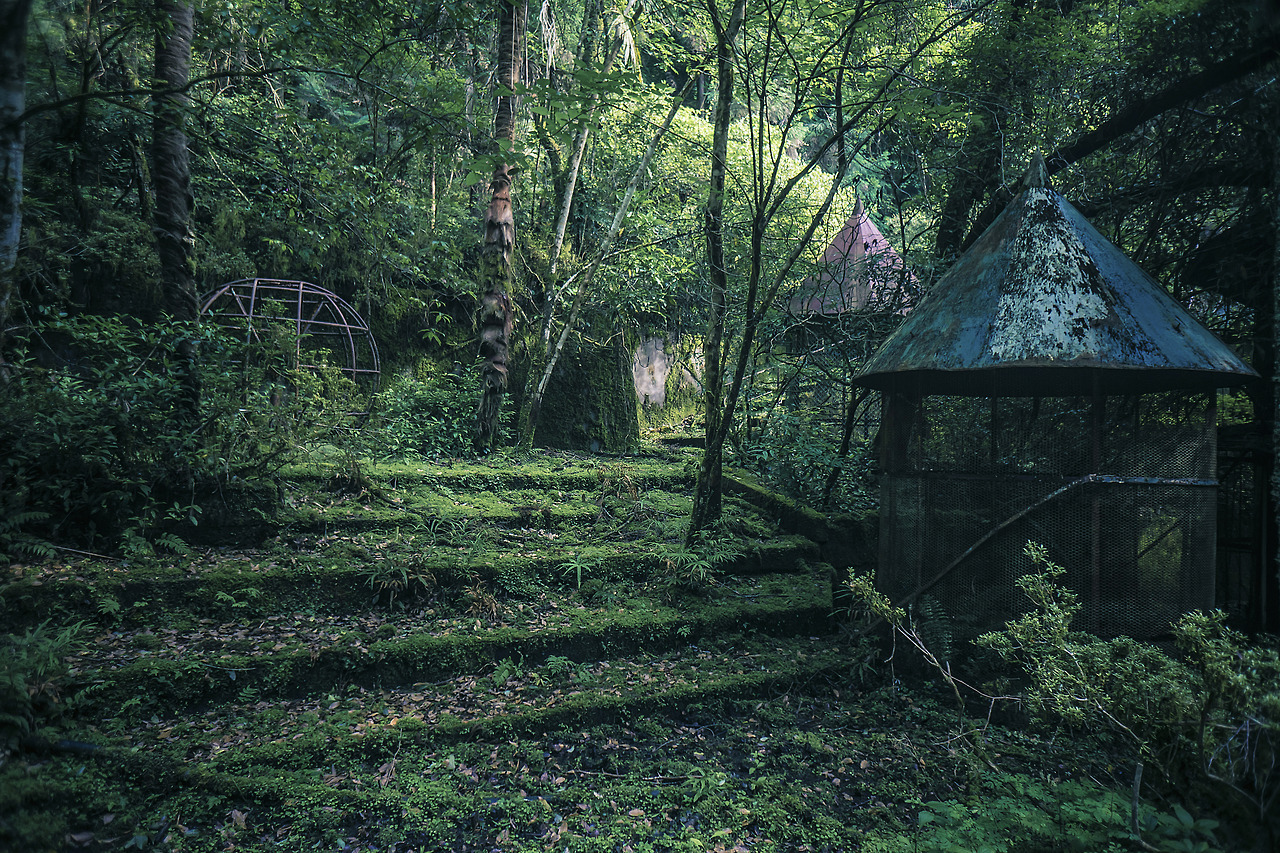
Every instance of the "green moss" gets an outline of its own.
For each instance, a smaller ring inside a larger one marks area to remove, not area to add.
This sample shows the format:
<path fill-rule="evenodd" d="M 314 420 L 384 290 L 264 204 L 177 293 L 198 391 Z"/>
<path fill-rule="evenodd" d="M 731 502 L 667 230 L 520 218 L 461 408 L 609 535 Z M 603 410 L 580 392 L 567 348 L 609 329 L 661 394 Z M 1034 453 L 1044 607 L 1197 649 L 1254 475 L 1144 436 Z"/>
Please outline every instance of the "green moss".
<path fill-rule="evenodd" d="M 628 355 L 620 345 L 595 347 L 577 344 L 566 348 L 559 361 L 544 399 L 534 443 L 542 447 L 591 451 L 626 451 L 634 448 L 639 440 L 638 414 Z"/>

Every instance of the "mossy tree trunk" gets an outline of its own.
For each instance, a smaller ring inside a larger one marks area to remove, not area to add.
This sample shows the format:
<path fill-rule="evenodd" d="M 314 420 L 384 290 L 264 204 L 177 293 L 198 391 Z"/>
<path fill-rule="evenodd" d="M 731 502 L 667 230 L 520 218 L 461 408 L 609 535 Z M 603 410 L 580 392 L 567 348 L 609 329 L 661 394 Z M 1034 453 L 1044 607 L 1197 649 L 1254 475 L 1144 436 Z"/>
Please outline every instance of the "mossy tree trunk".
<path fill-rule="evenodd" d="M 609 254 L 627 216 L 640 182 L 647 174 L 658 147 L 672 125 L 688 89 L 688 85 L 674 96 L 664 120 L 652 138 L 623 194 L 609 228 L 586 269 L 579 277 L 576 294 L 568 317 L 552 349 L 547 355 L 545 365 L 533 391 L 527 415 L 522 442 L 531 445 L 538 426 L 542 403 L 549 383 L 571 332 L 575 328 L 587 294 L 591 291 L 595 276 L 604 260 Z"/>
<path fill-rule="evenodd" d="M 722 428 L 724 347 L 728 284 L 725 264 L 723 210 L 727 168 L 727 153 L 735 77 L 734 45 L 745 14 L 745 0 L 735 0 L 729 19 L 725 21 L 717 14 L 714 4 L 710 4 L 717 43 L 717 97 L 713 121 L 713 140 L 709 193 L 704 215 L 711 288 L 707 337 L 704 346 L 704 377 L 705 447 L 699 467 L 689 530 L 689 539 L 720 517 L 721 511 L 723 449 L 726 433 Z"/>
<path fill-rule="evenodd" d="M 163 308 L 174 321 L 193 322 L 197 319 L 194 238 L 191 228 L 192 197 L 190 183 L 190 154 L 185 127 L 190 99 L 186 92 L 189 80 L 194 22 L 194 5 L 186 0 L 156 0 L 157 26 L 155 49 L 155 81 L 158 91 L 153 101 L 153 172 L 155 183 L 153 227 L 160 266 Z M 196 363 L 196 342 L 189 334 L 180 333 L 175 343 L 176 366 L 184 391 L 180 414 L 193 422 L 198 419 L 200 392 Z"/>
<path fill-rule="evenodd" d="M 1271 269 L 1272 316 L 1267 364 L 1256 364 L 1255 368 L 1261 373 L 1270 370 L 1268 391 L 1258 402 L 1267 408 L 1255 415 L 1271 428 L 1272 440 L 1271 454 L 1264 460 L 1262 473 L 1268 476 L 1271 500 L 1265 503 L 1261 589 L 1257 629 L 1273 633 L 1280 629 L 1280 549 L 1276 544 L 1280 531 L 1280 519 L 1276 516 L 1280 505 L 1280 424 L 1280 312 L 1280 135 L 1280 110 L 1273 110 L 1271 142 L 1272 152 L 1272 227 L 1275 241 Z M 1280 13 L 1270 24 L 1280 29 Z M 1279 100 L 1273 92 L 1271 102 Z"/>
<path fill-rule="evenodd" d="M 189 98 L 183 89 L 188 85 L 194 22 L 194 7 L 191 3 L 156 0 L 159 19 L 155 50 L 155 76 L 159 92 L 154 99 L 153 147 L 155 198 L 153 228 L 160 262 L 165 310 L 176 321 L 194 320 L 196 316 L 194 241 L 190 223 L 192 203 L 190 184 L 190 155 L 185 127 Z"/>
<path fill-rule="evenodd" d="M 16 287 L 14 273 L 21 233 L 21 205 L 23 193 L 22 173 L 25 142 L 23 126 L 20 120 L 25 108 L 26 58 L 26 32 L 32 0 L 0 0 L 0 364 Z"/>
<path fill-rule="evenodd" d="M 524 8 L 523 3 L 499 0 L 499 29 L 496 83 L 497 90 L 494 134 L 496 165 L 490 184 L 491 196 L 484 218 L 484 240 L 479 263 L 479 288 L 481 292 L 479 314 L 482 386 L 475 433 L 475 446 L 481 450 L 490 449 L 496 443 L 501 406 L 509 384 L 509 360 L 514 321 L 514 309 L 510 294 L 512 282 L 512 255 L 515 238 L 511 193 L 514 171 L 506 160 L 515 144 L 515 89 L 520 81 L 520 68 L 523 62 Z"/>

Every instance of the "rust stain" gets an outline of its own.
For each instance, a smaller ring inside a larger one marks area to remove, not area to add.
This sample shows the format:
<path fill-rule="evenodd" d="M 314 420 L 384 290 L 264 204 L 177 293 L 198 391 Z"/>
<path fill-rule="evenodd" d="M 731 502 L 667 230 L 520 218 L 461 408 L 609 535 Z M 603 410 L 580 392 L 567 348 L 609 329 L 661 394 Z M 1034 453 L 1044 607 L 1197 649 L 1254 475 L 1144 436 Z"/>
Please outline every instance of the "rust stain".
<path fill-rule="evenodd" d="M 1047 186 L 1033 186 L 1021 193 L 921 302 L 866 366 L 856 381 L 880 389 L 911 385 L 922 393 L 988 394 L 995 383 L 1007 393 L 1046 395 L 1078 392 L 1084 386 L 1119 393 L 1180 387 L 1207 388 L 1238 384 L 1257 374 L 1165 292 L 1163 287 L 1102 236 L 1071 204 Z"/>

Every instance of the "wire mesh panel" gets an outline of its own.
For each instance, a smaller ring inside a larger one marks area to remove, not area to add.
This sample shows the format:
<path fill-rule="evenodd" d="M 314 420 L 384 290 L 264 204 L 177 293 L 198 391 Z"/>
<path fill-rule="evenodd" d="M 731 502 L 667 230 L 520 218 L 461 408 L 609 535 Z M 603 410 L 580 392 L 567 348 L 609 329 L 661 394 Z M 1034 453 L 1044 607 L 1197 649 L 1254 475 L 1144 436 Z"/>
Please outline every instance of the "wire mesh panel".
<path fill-rule="evenodd" d="M 925 589 L 946 612 L 957 636 L 969 636 L 998 626 L 1028 605 L 1014 581 L 1031 567 L 1022 550 L 1028 539 L 1045 545 L 1051 558 L 1068 569 L 1067 580 L 1084 607 L 1075 627 L 1105 635 L 1157 636 L 1183 611 L 1213 606 L 1216 507 L 1213 404 L 1210 395 L 1172 393 L 1119 398 L 984 398 L 934 397 L 886 404 L 885 422 L 904 432 L 891 453 L 882 482 L 880 586 L 896 602 Z"/>

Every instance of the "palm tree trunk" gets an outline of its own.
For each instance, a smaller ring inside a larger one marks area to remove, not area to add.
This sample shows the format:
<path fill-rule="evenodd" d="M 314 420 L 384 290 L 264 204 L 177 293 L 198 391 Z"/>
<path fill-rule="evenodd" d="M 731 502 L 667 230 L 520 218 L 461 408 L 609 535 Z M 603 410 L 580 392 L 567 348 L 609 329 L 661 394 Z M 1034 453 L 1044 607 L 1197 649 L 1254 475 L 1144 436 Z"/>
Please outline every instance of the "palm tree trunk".
<path fill-rule="evenodd" d="M 475 443 L 478 450 L 491 450 L 497 439 L 501 407 L 509 382 L 509 353 L 514 324 L 514 309 L 509 293 L 512 280 L 512 253 L 516 236 L 511 198 L 512 172 L 510 164 L 502 161 L 503 154 L 510 151 L 515 141 L 515 97 L 513 93 L 520 80 L 520 69 L 523 62 L 524 8 L 522 0 L 499 0 L 499 33 L 496 83 L 497 87 L 494 138 L 498 162 L 490 183 L 491 197 L 484 218 L 484 244 L 481 251 L 479 277 L 481 295 L 479 312 L 482 389 L 477 415 Z"/>

